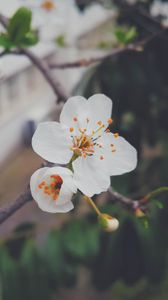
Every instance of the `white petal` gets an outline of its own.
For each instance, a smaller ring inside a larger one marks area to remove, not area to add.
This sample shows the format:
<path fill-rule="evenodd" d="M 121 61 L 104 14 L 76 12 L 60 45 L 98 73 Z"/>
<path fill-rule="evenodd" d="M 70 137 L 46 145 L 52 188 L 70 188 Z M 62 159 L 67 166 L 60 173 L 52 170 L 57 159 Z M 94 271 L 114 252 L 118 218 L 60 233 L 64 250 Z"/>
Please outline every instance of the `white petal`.
<path fill-rule="evenodd" d="M 97 122 L 101 121 L 105 126 L 105 128 L 104 129 L 108 127 L 108 121 L 111 117 L 112 111 L 112 100 L 103 94 L 96 94 L 94 95 L 88 99 L 87 105 L 89 110 L 91 114 L 91 119 L 88 125 L 89 129 L 92 130 L 96 130 L 98 127 Z"/>
<path fill-rule="evenodd" d="M 39 124 L 33 136 L 32 141 L 32 146 L 35 152 L 45 159 L 46 160 L 53 163 L 65 164 L 69 162 L 71 158 L 73 153 L 70 149 L 71 141 L 68 136 L 66 132 L 61 126 L 59 123 L 55 122 L 45 122 Z"/>
<path fill-rule="evenodd" d="M 112 133 L 105 133 L 99 140 L 98 142 L 100 142 L 102 146 L 102 148 L 98 148 L 95 154 L 102 168 L 103 168 L 103 164 L 105 170 L 110 176 L 115 175 L 120 175 L 131 171 L 136 168 L 137 162 L 137 152 L 135 148 L 130 144 L 122 137 L 118 136 L 116 139 Z M 100 161 L 100 159 L 101 154 L 102 155 L 104 159 Z M 113 144 L 114 146 L 112 147 L 109 145 Z"/>
<path fill-rule="evenodd" d="M 73 173 L 68 169 L 60 167 L 54 167 L 50 168 L 46 167 L 45 168 L 37 169 L 39 170 L 35 171 L 30 180 L 30 187 L 32 195 L 34 199 L 37 203 L 40 208 L 44 211 L 52 213 L 61 212 L 66 212 L 74 208 L 72 201 L 71 203 L 71 200 L 74 192 L 76 192 L 76 187 L 73 180 Z M 51 196 L 49 195 L 44 194 L 43 190 L 38 188 L 39 184 L 44 181 L 48 181 L 51 175 L 55 175 L 55 174 L 59 175 L 62 178 L 63 182 L 59 195 L 58 199 L 57 200 L 53 200 Z"/>
<path fill-rule="evenodd" d="M 110 179 L 109 175 L 106 174 L 106 172 L 102 172 L 102 170 L 97 163 L 92 157 L 87 156 L 86 158 L 80 157 L 78 158 L 73 162 L 74 178 L 75 183 L 80 191 L 85 195 L 91 197 L 95 194 L 98 194 L 102 192 L 107 190 L 110 185 Z"/>
<path fill-rule="evenodd" d="M 69 128 L 73 128 L 75 129 L 82 128 L 86 127 L 87 122 L 87 118 L 89 114 L 89 113 L 87 110 L 87 100 L 83 97 L 79 96 L 76 96 L 69 98 L 65 104 L 64 105 L 62 111 L 60 115 L 60 122 L 61 124 L 66 126 Z M 74 122 L 74 118 L 77 118 L 77 122 Z"/>

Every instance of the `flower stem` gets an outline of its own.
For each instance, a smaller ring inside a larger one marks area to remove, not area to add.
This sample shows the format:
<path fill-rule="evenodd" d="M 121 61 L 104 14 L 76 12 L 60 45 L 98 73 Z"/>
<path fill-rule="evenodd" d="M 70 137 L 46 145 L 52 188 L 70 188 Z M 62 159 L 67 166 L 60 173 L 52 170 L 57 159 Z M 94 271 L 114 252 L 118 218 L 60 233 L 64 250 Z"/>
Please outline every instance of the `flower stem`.
<path fill-rule="evenodd" d="M 99 217 L 101 214 L 101 212 L 100 211 L 94 202 L 91 198 L 85 195 L 84 194 L 84 198 L 88 204 L 90 204 L 97 214 Z"/>

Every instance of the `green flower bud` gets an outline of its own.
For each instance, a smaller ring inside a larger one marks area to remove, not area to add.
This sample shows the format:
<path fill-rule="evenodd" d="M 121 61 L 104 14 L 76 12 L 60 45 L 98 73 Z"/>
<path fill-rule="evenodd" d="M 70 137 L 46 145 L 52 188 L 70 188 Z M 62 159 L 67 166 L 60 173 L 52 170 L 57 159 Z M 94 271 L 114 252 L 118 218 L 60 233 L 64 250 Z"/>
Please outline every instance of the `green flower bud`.
<path fill-rule="evenodd" d="M 119 221 L 115 218 L 114 218 L 111 216 L 107 214 L 102 214 L 98 216 L 98 219 L 99 223 L 103 230 L 107 231 L 108 232 L 112 232 L 118 229 L 119 225 Z"/>

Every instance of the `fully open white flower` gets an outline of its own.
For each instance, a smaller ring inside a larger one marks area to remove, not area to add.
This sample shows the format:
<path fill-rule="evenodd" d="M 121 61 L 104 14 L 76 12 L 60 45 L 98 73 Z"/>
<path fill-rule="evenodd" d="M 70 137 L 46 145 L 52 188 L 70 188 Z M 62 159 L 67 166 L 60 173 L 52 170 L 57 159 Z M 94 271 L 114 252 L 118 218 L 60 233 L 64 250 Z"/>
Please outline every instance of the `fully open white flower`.
<path fill-rule="evenodd" d="M 72 160 L 72 164 L 74 173 L 74 179 L 79 190 L 89 197 L 107 190 L 110 184 L 110 175 L 118 175 L 129 172 L 135 168 L 137 163 L 137 154 L 135 148 L 129 144 L 126 140 L 115 133 L 115 134 L 110 133 L 107 128 L 112 122 L 111 116 L 112 110 L 112 102 L 109 98 L 102 94 L 96 94 L 88 99 L 88 100 L 80 96 L 75 96 L 68 99 L 64 106 L 60 116 L 60 123 L 56 122 L 48 122 L 39 124 L 32 140 L 32 145 L 35 152 L 36 152 L 45 159 L 53 163 L 66 164 Z"/>
<path fill-rule="evenodd" d="M 61 167 L 53 167 L 49 168 L 45 167 L 37 170 L 32 176 L 30 180 L 30 187 L 32 195 L 34 199 L 42 210 L 47 212 L 54 213 L 58 212 L 59 213 L 67 212 L 73 209 L 73 204 L 71 200 L 74 193 L 76 193 L 77 189 L 74 183 L 73 178 L 73 173 L 69 169 Z"/>

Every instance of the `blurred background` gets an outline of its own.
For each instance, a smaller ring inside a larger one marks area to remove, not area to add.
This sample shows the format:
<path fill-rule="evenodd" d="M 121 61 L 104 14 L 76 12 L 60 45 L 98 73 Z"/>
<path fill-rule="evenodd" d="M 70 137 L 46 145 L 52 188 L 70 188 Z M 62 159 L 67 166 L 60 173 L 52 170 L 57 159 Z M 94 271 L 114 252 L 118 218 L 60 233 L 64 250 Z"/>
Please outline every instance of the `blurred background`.
<path fill-rule="evenodd" d="M 132 173 L 112 178 L 112 186 L 119 192 L 134 199 L 138 199 L 153 190 L 168 183 L 168 61 L 168 36 L 166 28 L 168 24 L 168 1 L 106 0 L 102 1 L 80 0 L 55 0 L 51 10 L 46 9 L 43 0 L 0 0 L 0 12 L 9 17 L 22 5 L 31 9 L 33 13 L 33 26 L 39 35 L 39 43 L 31 49 L 38 57 L 50 63 L 70 62 L 82 58 L 88 58 L 109 53 L 113 49 L 154 36 L 145 46 L 144 51 L 125 52 L 88 67 L 61 70 L 53 68 L 52 73 L 62 84 L 67 93 L 83 95 L 87 97 L 95 93 L 104 93 L 112 99 L 114 104 L 113 116 L 114 122 L 113 130 L 118 132 L 128 140 L 138 151 L 139 160 L 137 169 Z M 34 202 L 27 204 L 0 226 L 0 300 L 35 300 L 57 299 L 102 300 L 168 300 L 168 199 L 166 195 L 160 196 L 150 202 L 148 214 L 145 218 L 138 218 L 118 203 L 113 203 L 109 196 L 103 194 L 94 200 L 101 206 L 101 210 L 117 217 L 121 223 L 117 232 L 109 234 L 101 231 L 97 223 L 97 218 L 78 195 L 74 198 L 75 210 L 65 215 L 51 215 L 40 211 Z M 31 149 L 31 137 L 39 121 L 58 120 L 62 105 L 55 105 L 55 97 L 50 87 L 37 69 L 23 56 L 7 55 L 0 58 L 0 205 L 11 203 L 26 187 L 31 175 L 43 162 Z"/>

